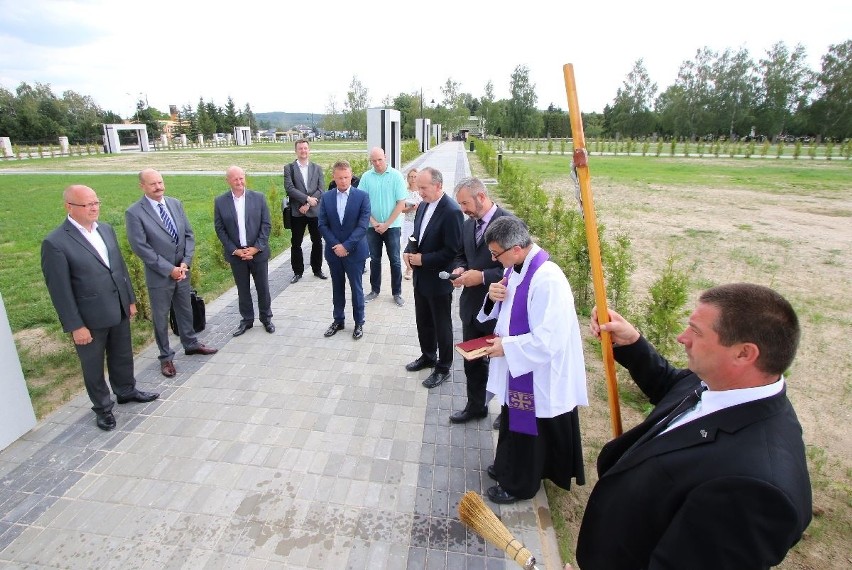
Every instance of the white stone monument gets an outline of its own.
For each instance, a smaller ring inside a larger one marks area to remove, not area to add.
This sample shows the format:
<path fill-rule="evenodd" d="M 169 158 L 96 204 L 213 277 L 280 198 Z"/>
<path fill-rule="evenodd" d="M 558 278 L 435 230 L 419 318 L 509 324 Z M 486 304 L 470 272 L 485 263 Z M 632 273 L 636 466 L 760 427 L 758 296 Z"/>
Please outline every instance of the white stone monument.
<path fill-rule="evenodd" d="M 14 157 L 12 145 L 9 137 L 0 137 L 0 151 L 2 151 L 2 156 L 5 158 L 10 158 Z"/>
<path fill-rule="evenodd" d="M 251 130 L 250 127 L 234 127 L 234 137 L 235 137 L 237 146 L 247 146 L 252 144 Z"/>
<path fill-rule="evenodd" d="M 0 400 L 0 450 L 4 449 L 31 429 L 36 425 L 36 419 L 27 389 L 2 296 L 0 293 L 0 363 L 2 363 L 2 373 L 0 373 L 0 390 L 4 396 Z"/>
<path fill-rule="evenodd" d="M 401 169 L 401 115 L 398 110 L 382 108 L 367 108 L 367 136 L 368 150 L 378 146 L 384 150 L 389 166 L 397 169 Z"/>
<path fill-rule="evenodd" d="M 180 137 L 181 146 L 184 147 L 186 147 L 188 143 L 186 134 L 181 134 Z"/>
<path fill-rule="evenodd" d="M 421 152 L 427 152 L 430 148 L 431 119 L 423 118 L 419 118 L 415 120 L 415 133 L 419 146 Z"/>
<path fill-rule="evenodd" d="M 199 145 L 202 146 L 204 145 L 204 135 L 202 134 L 198 134 L 197 139 Z"/>
<path fill-rule="evenodd" d="M 60 151 L 62 155 L 69 155 L 69 141 L 67 136 L 60 136 L 59 139 Z"/>
<path fill-rule="evenodd" d="M 437 145 L 441 144 L 442 140 L 442 124 L 433 124 L 431 128 L 432 138 L 436 139 L 435 140 Z"/>
<path fill-rule="evenodd" d="M 122 152 L 118 134 L 121 130 L 131 130 L 137 132 L 139 143 L 139 150 L 143 152 L 149 152 L 150 150 L 147 126 L 143 124 L 103 124 L 105 151 L 107 153 L 118 153 Z"/>

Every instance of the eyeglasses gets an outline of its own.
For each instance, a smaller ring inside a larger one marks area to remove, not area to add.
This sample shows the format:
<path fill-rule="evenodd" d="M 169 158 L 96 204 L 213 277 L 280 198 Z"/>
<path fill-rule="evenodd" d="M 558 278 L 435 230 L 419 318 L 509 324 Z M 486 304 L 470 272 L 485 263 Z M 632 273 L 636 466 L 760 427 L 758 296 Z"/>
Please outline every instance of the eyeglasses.
<path fill-rule="evenodd" d="M 506 253 L 512 250 L 514 246 L 509 248 L 508 248 L 499 253 L 495 253 L 494 251 L 489 250 L 490 255 L 496 260 L 499 260 L 500 257 Z"/>
<path fill-rule="evenodd" d="M 101 205 L 101 201 L 96 201 L 85 204 L 79 204 L 68 202 L 66 203 L 72 206 L 88 208 L 90 209 L 98 207 Z"/>

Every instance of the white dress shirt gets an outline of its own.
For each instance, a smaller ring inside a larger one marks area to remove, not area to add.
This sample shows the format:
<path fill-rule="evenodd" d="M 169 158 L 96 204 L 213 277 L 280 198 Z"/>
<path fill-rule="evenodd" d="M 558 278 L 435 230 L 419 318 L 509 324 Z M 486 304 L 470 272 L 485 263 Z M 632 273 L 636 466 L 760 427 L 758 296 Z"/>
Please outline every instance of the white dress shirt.
<path fill-rule="evenodd" d="M 77 222 L 69 215 L 68 219 L 92 245 L 106 265 L 110 268 L 110 263 L 108 255 L 108 249 L 102 237 L 97 230 L 98 225 L 97 222 L 93 222 L 91 232 L 89 231 Z"/>

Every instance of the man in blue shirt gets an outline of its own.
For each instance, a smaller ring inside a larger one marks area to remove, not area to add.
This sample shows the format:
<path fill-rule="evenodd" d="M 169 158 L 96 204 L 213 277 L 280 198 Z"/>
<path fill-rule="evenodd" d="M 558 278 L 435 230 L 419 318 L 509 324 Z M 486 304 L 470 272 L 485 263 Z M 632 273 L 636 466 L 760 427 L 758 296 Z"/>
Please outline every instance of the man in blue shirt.
<path fill-rule="evenodd" d="M 404 208 L 408 192 L 405 180 L 401 173 L 388 165 L 383 148 L 375 147 L 370 152 L 371 169 L 362 175 L 358 188 L 367 192 L 371 204 L 370 226 L 367 230 L 367 241 L 370 253 L 370 276 L 371 292 L 365 296 L 365 302 L 371 301 L 379 295 L 381 287 L 382 244 L 387 251 L 391 270 L 391 288 L 394 301 L 399 306 L 403 306 L 402 289 L 402 272 L 400 254 L 400 238 L 402 223 L 401 213 Z"/>

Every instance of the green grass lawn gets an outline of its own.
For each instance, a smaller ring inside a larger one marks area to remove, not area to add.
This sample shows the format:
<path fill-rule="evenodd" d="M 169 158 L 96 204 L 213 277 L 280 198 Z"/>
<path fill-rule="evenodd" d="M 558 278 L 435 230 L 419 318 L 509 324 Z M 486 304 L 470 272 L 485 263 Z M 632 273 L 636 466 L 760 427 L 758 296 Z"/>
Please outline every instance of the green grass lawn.
<path fill-rule="evenodd" d="M 608 181 L 619 184 L 664 186 L 668 185 L 725 188 L 743 188 L 770 193 L 808 192 L 813 193 L 829 193 L 852 188 L 852 162 L 844 160 L 826 161 L 755 161 L 748 159 L 683 158 L 624 156 L 592 156 L 589 160 L 589 168 L 593 184 Z M 570 169 L 571 155 L 504 155 L 504 161 L 516 161 L 532 171 L 543 181 L 563 178 Z"/>
<path fill-rule="evenodd" d="M 72 156 L 37 158 L 20 160 L 0 159 L 0 171 L 28 171 L 37 169 L 43 171 L 62 171 L 137 172 L 143 168 L 152 167 L 164 171 L 174 171 L 223 172 L 231 165 L 240 165 L 249 176 L 253 172 L 281 172 L 283 165 L 295 159 L 294 143 L 289 142 L 255 144 L 250 147 L 182 148 L 144 153 L 136 152 L 125 152 L 116 154 L 78 155 L 72 151 Z M 330 166 L 338 159 L 348 159 L 353 165 L 354 174 L 359 175 L 369 167 L 367 141 L 337 142 L 318 141 L 311 145 L 312 152 L 311 159 L 322 166 L 328 179 Z M 403 157 L 403 162 L 413 157 Z"/>
<path fill-rule="evenodd" d="M 196 252 L 193 264 L 193 285 L 210 301 L 234 285 L 230 269 L 221 256 L 221 246 L 213 228 L 213 199 L 228 189 L 224 176 L 225 168 L 235 164 L 246 169 L 248 187 L 274 197 L 270 210 L 273 220 L 273 231 L 270 241 L 271 255 L 278 255 L 289 247 L 290 233 L 281 227 L 280 198 L 284 195 L 282 166 L 296 158 L 291 142 L 240 147 L 92 155 L 0 161 L 0 257 L 0 289 L 13 333 L 29 334 L 27 342 L 18 341 L 18 349 L 24 373 L 37 415 L 41 417 L 79 391 L 79 366 L 67 335 L 63 333 L 45 286 L 40 264 L 40 249 L 43 238 L 66 218 L 61 192 L 69 184 L 85 184 L 95 189 L 102 203 L 100 220 L 114 226 L 121 242 L 125 242 L 124 211 L 142 196 L 136 172 L 149 166 L 163 172 L 167 195 L 182 200 L 196 236 Z M 332 164 L 339 159 L 350 160 L 355 174 L 360 175 L 368 168 L 366 141 L 312 143 L 312 160 L 323 167 L 328 184 Z M 150 322 L 136 318 L 133 323 L 134 347 L 143 347 L 153 339 Z M 141 272 L 133 283 L 138 295 L 146 287 Z M 40 170 L 46 174 L 16 174 L 24 170 Z M 138 260 L 130 253 L 127 260 L 131 269 Z M 168 174 L 169 171 L 196 172 L 200 174 Z M 411 153 L 410 144 L 403 148 Z"/>
<path fill-rule="evenodd" d="M 62 197 L 63 188 L 72 179 L 53 175 L 0 176 L 0 252 L 4 261 L 0 268 L 0 291 L 4 297 L 13 331 L 34 327 L 58 328 L 56 316 L 44 285 L 40 264 L 40 246 L 42 239 L 66 218 Z M 207 176 L 165 176 L 167 194 L 184 202 L 188 216 L 196 234 L 197 249 L 206 252 L 209 258 L 221 247 L 213 229 L 213 198 L 228 189 L 223 180 Z M 73 177 L 73 182 L 92 186 L 102 203 L 100 220 L 114 226 L 120 239 L 124 240 L 124 210 L 142 196 L 135 175 L 82 175 Z M 219 290 L 230 278 L 230 270 L 225 267 L 203 266 L 205 278 L 197 286 L 204 293 Z M 264 193 L 280 181 L 276 177 L 258 177 L 248 182 Z M 285 244 L 286 236 L 280 233 L 271 240 L 274 253 L 280 253 Z M 145 283 L 133 283 L 137 289 Z"/>
<path fill-rule="evenodd" d="M 142 196 L 135 174 L 123 175 L 82 175 L 70 177 L 54 175 L 0 175 L 0 255 L 4 261 L 0 266 L 0 288 L 13 332 L 41 328 L 47 337 L 55 339 L 60 350 L 43 352 L 18 345 L 22 366 L 38 416 L 42 415 L 73 395 L 74 389 L 67 384 L 79 371 L 73 348 L 61 328 L 44 283 L 40 262 L 41 240 L 66 218 L 62 197 L 63 187 L 71 182 L 88 185 L 95 189 L 102 204 L 100 220 L 114 226 L 121 242 L 126 242 L 123 211 Z M 213 228 L 213 198 L 228 189 L 223 179 L 206 176 L 165 176 L 167 194 L 182 200 L 196 236 L 196 252 L 194 270 L 202 277 L 193 284 L 211 299 L 233 286 L 230 269 L 219 257 L 221 247 Z M 280 229 L 280 207 L 271 208 L 271 215 L 278 219 L 278 231 L 269 239 L 272 255 L 277 255 L 289 246 L 289 231 Z M 249 186 L 268 194 L 275 187 L 281 196 L 281 180 L 278 176 L 249 178 Z M 150 323 L 136 319 L 133 326 L 134 344 L 137 348 L 150 342 L 152 335 Z M 138 294 L 145 287 L 144 278 L 135 278 L 133 284 Z M 61 391 L 60 398 L 50 392 Z M 126 259 L 131 265 L 135 259 Z"/>

